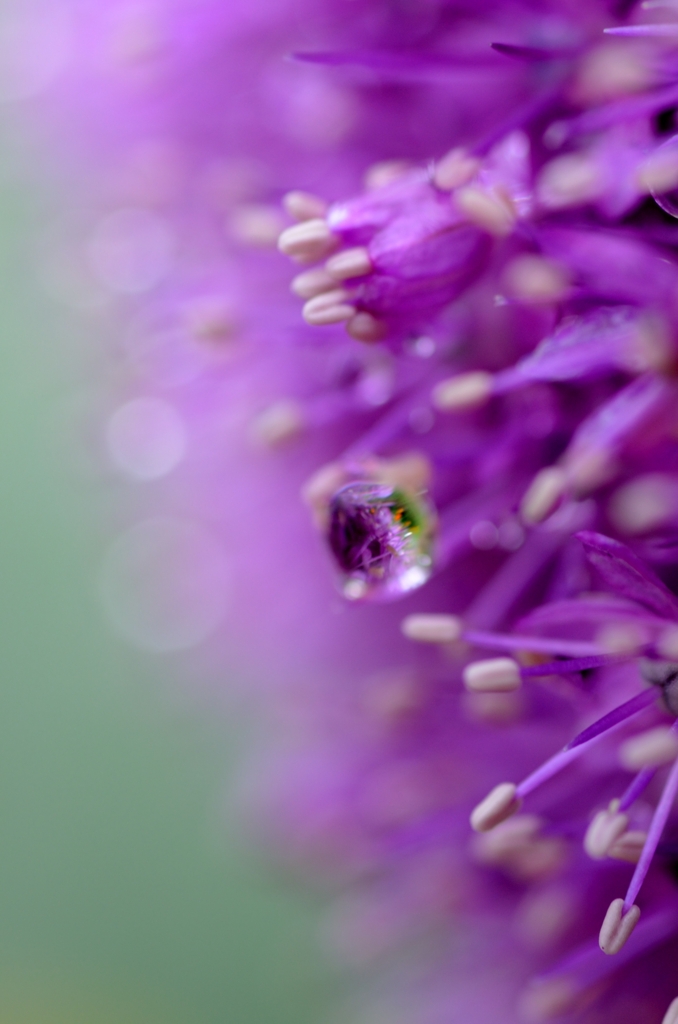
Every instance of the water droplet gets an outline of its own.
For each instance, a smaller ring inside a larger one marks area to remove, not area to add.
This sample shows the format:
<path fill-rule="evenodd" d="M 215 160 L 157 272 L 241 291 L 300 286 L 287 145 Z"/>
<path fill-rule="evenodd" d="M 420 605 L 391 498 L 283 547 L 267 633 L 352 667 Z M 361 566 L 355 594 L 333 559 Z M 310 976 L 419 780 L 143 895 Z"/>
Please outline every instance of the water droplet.
<path fill-rule="evenodd" d="M 645 170 L 651 195 L 660 207 L 671 216 L 678 218 L 678 135 L 671 138 L 654 152 L 650 167 Z"/>
<path fill-rule="evenodd" d="M 336 493 L 330 505 L 328 541 L 341 575 L 343 593 L 350 600 L 370 598 L 380 600 L 396 598 L 423 585 L 430 576 L 433 564 L 431 548 L 436 514 L 426 500 L 383 483 L 355 482 L 344 487 Z"/>

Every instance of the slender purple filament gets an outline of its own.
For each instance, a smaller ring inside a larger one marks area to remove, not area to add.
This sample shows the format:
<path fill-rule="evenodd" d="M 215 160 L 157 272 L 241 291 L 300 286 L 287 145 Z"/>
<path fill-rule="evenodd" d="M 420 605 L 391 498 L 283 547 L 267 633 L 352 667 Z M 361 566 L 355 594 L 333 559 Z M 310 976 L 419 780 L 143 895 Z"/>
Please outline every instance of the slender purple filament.
<path fill-rule="evenodd" d="M 673 765 L 652 819 L 645 844 L 632 878 L 625 898 L 623 910 L 625 914 L 634 903 L 646 876 L 663 832 L 670 812 L 678 792 L 678 758 Z M 678 732 L 678 719 L 672 727 L 673 732 Z"/>
<path fill-rule="evenodd" d="M 517 788 L 516 797 L 523 798 L 560 771 L 613 728 L 651 704 L 656 698 L 656 693 L 651 690 L 644 690 L 635 697 L 614 709 L 580 733 L 563 749 L 530 774 Z"/>

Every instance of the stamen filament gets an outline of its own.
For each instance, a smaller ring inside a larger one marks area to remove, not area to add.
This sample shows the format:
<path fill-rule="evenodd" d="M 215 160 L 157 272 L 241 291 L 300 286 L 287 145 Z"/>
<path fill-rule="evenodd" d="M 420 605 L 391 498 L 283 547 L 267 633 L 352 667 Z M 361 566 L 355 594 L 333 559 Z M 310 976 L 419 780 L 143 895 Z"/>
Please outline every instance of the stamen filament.
<path fill-rule="evenodd" d="M 650 825 L 646 842 L 630 883 L 624 902 L 624 912 L 633 905 L 645 878 L 659 842 L 678 791 L 678 759 L 676 759 L 670 773 Z M 672 728 L 678 732 L 678 719 Z"/>
<path fill-rule="evenodd" d="M 557 638 L 528 636 L 496 633 L 495 632 L 471 629 L 462 631 L 461 638 L 469 643 L 477 646 L 511 651 L 522 650 L 539 653 L 569 655 L 574 658 L 596 657 L 605 653 L 598 644 L 582 641 L 575 641 Z"/>
<path fill-rule="evenodd" d="M 530 666 L 526 666 L 521 669 L 521 674 L 523 678 L 553 675 L 561 675 L 580 672 L 621 663 L 632 659 L 635 655 L 613 655 L 599 654 L 581 657 L 573 659 L 556 661 Z"/>
<path fill-rule="evenodd" d="M 620 811 L 626 811 L 640 797 L 654 777 L 658 769 L 655 767 L 644 767 L 638 773 L 632 781 L 620 799 L 619 806 Z"/>
<path fill-rule="evenodd" d="M 522 799 L 556 774 L 573 761 L 609 731 L 648 706 L 656 699 L 656 694 L 649 690 L 645 690 L 629 701 L 614 709 L 580 733 L 564 748 L 538 768 L 519 784 L 516 791 L 516 796 Z"/>

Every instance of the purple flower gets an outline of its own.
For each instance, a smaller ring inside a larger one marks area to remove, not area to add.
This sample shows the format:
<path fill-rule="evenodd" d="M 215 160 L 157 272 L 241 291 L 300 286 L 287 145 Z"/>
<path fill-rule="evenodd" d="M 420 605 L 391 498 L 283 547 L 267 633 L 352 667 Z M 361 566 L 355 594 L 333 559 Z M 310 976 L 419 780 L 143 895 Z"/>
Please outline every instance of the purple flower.
<path fill-rule="evenodd" d="M 64 138 L 78 128 L 75 155 L 85 168 L 84 213 L 53 261 L 51 285 L 94 306 L 115 303 L 116 360 L 127 376 L 106 436 L 115 465 L 147 483 L 147 503 L 210 532 L 201 564 L 177 570 L 177 590 L 193 608 L 226 575 L 234 597 L 224 629 L 220 609 L 185 635 L 205 641 L 195 671 L 220 676 L 229 639 L 264 682 L 251 687 L 274 723 L 276 742 L 253 758 L 263 830 L 293 860 L 343 884 L 327 930 L 336 950 L 358 962 L 426 936 L 424 965 L 416 954 L 387 992 L 385 1013 L 396 1022 L 631 1021 L 676 1023 L 678 916 L 675 863 L 678 487 L 677 350 L 678 42 L 673 5 L 494 2 L 391 2 L 324 3 L 111 2 L 87 10 L 74 3 L 72 60 L 43 107 Z"/>

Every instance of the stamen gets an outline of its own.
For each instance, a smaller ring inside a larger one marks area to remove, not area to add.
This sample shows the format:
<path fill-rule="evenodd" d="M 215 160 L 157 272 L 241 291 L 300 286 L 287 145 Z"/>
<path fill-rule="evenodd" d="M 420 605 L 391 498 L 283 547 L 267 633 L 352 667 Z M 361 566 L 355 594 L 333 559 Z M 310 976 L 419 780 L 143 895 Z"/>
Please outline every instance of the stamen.
<path fill-rule="evenodd" d="M 508 196 L 495 189 L 490 191 L 473 185 L 468 185 L 455 193 L 454 199 L 457 207 L 471 223 L 497 237 L 505 237 L 513 231 L 516 221 L 516 215 L 513 204 Z"/>
<path fill-rule="evenodd" d="M 601 655 L 607 653 L 595 644 L 582 641 L 574 641 L 557 638 L 536 637 L 513 634 L 505 634 L 489 632 L 478 630 L 464 630 L 460 638 L 474 646 L 513 651 L 526 651 L 538 653 L 560 655 L 568 655 L 572 657 L 583 657 Z"/>
<path fill-rule="evenodd" d="M 556 210 L 588 202 L 599 195 L 605 183 L 598 168 L 588 155 L 580 153 L 572 153 L 557 157 L 544 166 L 537 183 L 537 194 L 540 202 L 545 208 Z"/>
<path fill-rule="evenodd" d="M 523 678 L 534 677 L 542 677 L 552 675 L 564 675 L 581 672 L 616 664 L 629 660 L 633 655 L 619 655 L 598 654 L 572 659 L 566 659 L 526 666 L 521 669 Z"/>
<path fill-rule="evenodd" d="M 642 24 L 610 27 L 603 30 L 605 34 L 614 36 L 637 37 L 649 37 L 670 38 L 678 36 L 678 23 L 667 23 L 665 24 Z"/>
<path fill-rule="evenodd" d="M 518 301 L 535 304 L 557 302 L 563 299 L 568 291 L 569 279 L 566 267 L 552 260 L 532 254 L 524 254 L 513 259 L 506 267 L 502 276 L 503 284 L 508 294 Z"/>
<path fill-rule="evenodd" d="M 648 836 L 645 832 L 635 830 L 626 832 L 618 838 L 608 851 L 608 856 L 613 859 L 620 860 L 629 863 L 634 864 L 638 863 Z"/>
<path fill-rule="evenodd" d="M 277 207 L 261 203 L 244 203 L 235 207 L 230 218 L 229 226 L 232 237 L 239 242 L 259 248 L 268 248 L 275 249 L 285 220 Z"/>
<path fill-rule="evenodd" d="M 630 784 L 620 799 L 619 804 L 619 811 L 625 811 L 629 809 L 636 800 L 640 797 L 654 777 L 656 773 L 656 769 L 647 767 L 640 770 L 635 778 Z"/>
<path fill-rule="evenodd" d="M 619 750 L 620 763 L 629 770 L 657 767 L 674 761 L 678 755 L 678 737 L 672 727 L 660 726 L 630 738 L 622 744 Z"/>
<path fill-rule="evenodd" d="M 346 302 L 347 294 L 342 288 L 322 293 L 307 301 L 303 307 L 302 314 L 307 323 L 314 326 L 324 326 L 343 322 L 352 318 L 356 312 L 355 307 Z"/>
<path fill-rule="evenodd" d="M 479 407 L 487 402 L 492 393 L 493 381 L 493 375 L 484 371 L 474 371 L 443 380 L 436 385 L 432 394 L 432 402 L 435 408 L 444 412 L 463 412 Z"/>
<path fill-rule="evenodd" d="M 283 443 L 297 436 L 304 428 L 304 418 L 300 405 L 292 399 L 282 399 L 271 406 L 254 419 L 250 428 L 250 432 L 253 439 L 262 445 L 273 447 Z"/>
<path fill-rule="evenodd" d="M 476 597 L 466 611 L 465 618 L 470 625 L 481 629 L 490 628 L 503 619 L 521 594 L 531 583 L 562 545 L 569 533 L 561 529 L 550 532 L 533 530 L 521 548 L 508 558 Z"/>
<path fill-rule="evenodd" d="M 291 283 L 291 291 L 300 298 L 307 300 L 326 292 L 333 290 L 336 286 L 336 281 L 326 270 L 318 268 L 301 273 L 294 278 Z"/>
<path fill-rule="evenodd" d="M 369 252 L 365 247 L 357 247 L 341 251 L 328 260 L 325 268 L 332 277 L 337 280 L 349 279 L 370 274 L 373 268 Z"/>
<path fill-rule="evenodd" d="M 542 821 L 534 815 L 519 815 L 504 822 L 492 831 L 475 836 L 472 845 L 472 852 L 479 863 L 499 868 L 515 879 L 522 882 L 544 880 L 561 867 L 566 853 L 566 845 L 561 838 L 540 835 Z"/>
<path fill-rule="evenodd" d="M 605 656 L 606 652 L 595 644 L 558 638 L 537 637 L 463 629 L 462 620 L 455 616 L 444 614 L 417 614 L 406 617 L 402 624 L 402 631 L 408 638 L 418 642 L 445 644 L 460 639 L 479 647 L 494 648 L 501 650 L 520 651 L 559 655 L 568 655 L 579 658 Z"/>
<path fill-rule="evenodd" d="M 463 681 L 467 690 L 474 692 L 508 692 L 518 689 L 521 685 L 521 676 L 519 664 L 510 658 L 497 658 L 475 662 L 466 666 L 463 672 Z"/>
<path fill-rule="evenodd" d="M 564 495 L 567 487 L 567 476 L 563 469 L 557 466 L 551 466 L 541 470 L 534 478 L 523 498 L 520 507 L 521 516 L 526 523 L 535 524 L 542 522 L 553 512 Z"/>
<path fill-rule="evenodd" d="M 434 183 L 441 191 L 452 191 L 457 188 L 468 183 L 477 173 L 482 165 L 479 159 L 470 156 L 467 150 L 461 146 L 450 151 L 437 163 L 434 173 Z"/>
<path fill-rule="evenodd" d="M 325 217 L 327 210 L 327 204 L 322 198 L 307 192 L 295 190 L 288 193 L 283 197 L 282 204 L 287 213 L 296 220 L 302 222 Z"/>
<path fill-rule="evenodd" d="M 405 618 L 401 624 L 401 630 L 408 639 L 423 643 L 442 644 L 451 643 L 459 639 L 462 629 L 462 622 L 458 617 L 446 614 L 413 614 Z"/>
<path fill-rule="evenodd" d="M 645 690 L 630 700 L 614 709 L 580 733 L 565 747 L 533 772 L 519 784 L 516 791 L 519 798 L 523 798 L 547 781 L 574 760 L 609 731 L 648 706 L 657 698 L 651 690 Z"/>
<path fill-rule="evenodd" d="M 611 903 L 602 925 L 599 938 L 599 944 L 602 951 L 608 955 L 615 955 L 623 948 L 633 931 L 640 917 L 640 909 L 634 905 L 624 910 L 625 905 L 623 899 L 616 899 Z"/>
<path fill-rule="evenodd" d="M 663 1019 L 662 1024 L 678 1024 L 678 998 L 676 998 L 671 1003 Z"/>
<path fill-rule="evenodd" d="M 471 815 L 470 822 L 474 831 L 481 832 L 489 831 L 510 817 L 519 810 L 521 802 L 516 796 L 516 786 L 511 783 L 503 783 L 495 787 L 481 803 L 476 806 Z"/>
<path fill-rule="evenodd" d="M 652 819 L 645 845 L 630 884 L 623 904 L 625 908 L 630 908 L 637 896 L 647 873 L 678 791 L 678 758 L 673 766 Z M 678 721 L 672 728 L 678 729 Z"/>
<path fill-rule="evenodd" d="M 326 257 L 339 245 L 339 238 L 332 233 L 326 222 L 321 218 L 314 218 L 284 230 L 281 234 L 278 241 L 278 248 L 285 255 L 301 263 L 308 263 L 317 262 Z"/>
<path fill-rule="evenodd" d="M 628 823 L 628 816 L 619 812 L 619 801 L 612 801 L 608 809 L 598 812 L 587 829 L 583 843 L 585 852 L 594 860 L 604 859 L 608 854 L 610 849 L 626 830 Z"/>
<path fill-rule="evenodd" d="M 640 476 L 625 484 L 616 491 L 609 504 L 608 513 L 616 527 L 629 535 L 642 534 L 662 525 L 678 512 L 678 481 L 675 477 L 660 473 L 653 473 Z"/>
<path fill-rule="evenodd" d="M 382 340 L 385 336 L 387 332 L 386 324 L 381 321 L 368 312 L 361 311 L 352 316 L 348 322 L 346 328 L 347 333 L 356 340 L 365 343 L 371 343 Z"/>
<path fill-rule="evenodd" d="M 630 700 L 615 708 L 581 732 L 566 746 L 565 750 L 571 750 L 580 747 L 601 736 L 608 731 L 652 704 L 656 698 L 656 694 L 650 689 L 643 691 Z"/>
<path fill-rule="evenodd" d="M 395 159 L 376 163 L 369 167 L 364 176 L 364 186 L 367 191 L 373 191 L 389 185 L 401 178 L 412 170 L 412 164 L 406 160 L 399 160 Z"/>

